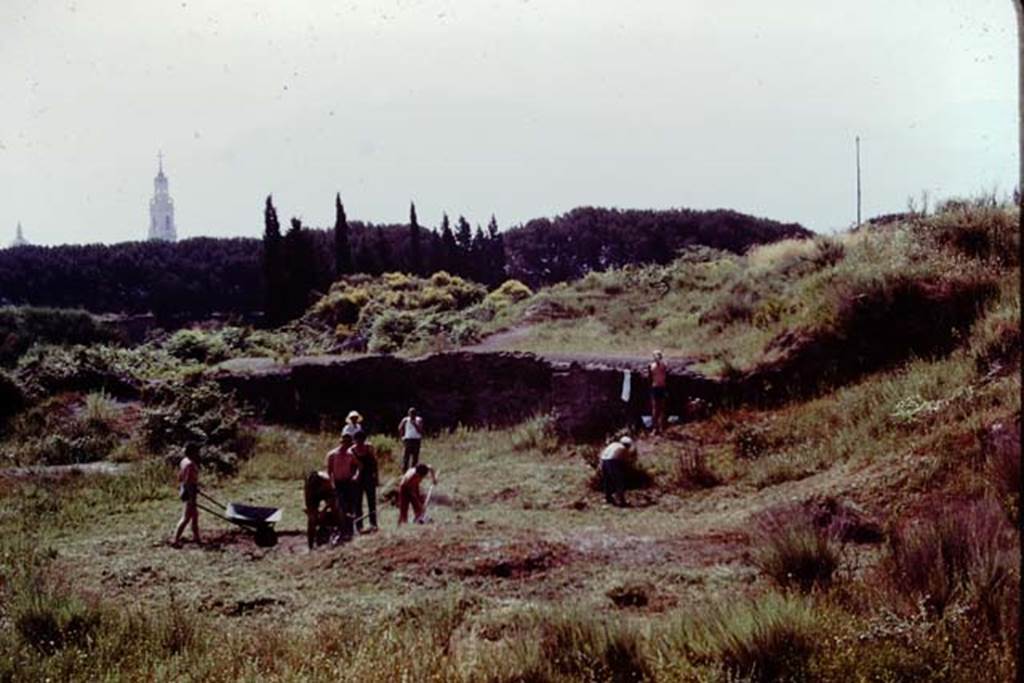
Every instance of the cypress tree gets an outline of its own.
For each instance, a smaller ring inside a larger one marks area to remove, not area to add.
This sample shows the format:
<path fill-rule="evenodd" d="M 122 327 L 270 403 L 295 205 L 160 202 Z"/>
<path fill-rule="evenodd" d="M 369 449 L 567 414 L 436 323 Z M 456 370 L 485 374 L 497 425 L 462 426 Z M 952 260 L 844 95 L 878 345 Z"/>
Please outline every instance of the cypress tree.
<path fill-rule="evenodd" d="M 264 314 L 269 325 L 279 325 L 284 319 L 285 273 L 283 259 L 283 246 L 279 223 L 276 210 L 272 202 L 272 196 L 268 195 L 265 205 L 264 216 L 265 227 L 263 241 Z"/>
<path fill-rule="evenodd" d="M 465 277 L 469 277 L 473 268 L 472 259 L 472 231 L 470 225 L 464 216 L 460 215 L 457 222 L 457 226 L 455 234 L 455 238 L 457 246 L 454 264 L 454 270 L 456 274 Z"/>
<path fill-rule="evenodd" d="M 499 232 L 496 217 L 492 214 L 488 227 L 488 266 L 489 284 L 496 287 L 506 280 L 506 258 L 503 235 Z"/>
<path fill-rule="evenodd" d="M 309 296 L 315 286 L 315 260 L 310 236 L 303 230 L 300 218 L 292 217 L 290 228 L 284 237 L 284 261 L 287 273 L 286 278 L 284 312 L 287 319 L 301 316 L 309 303 Z"/>
<path fill-rule="evenodd" d="M 488 242 L 481 227 L 478 225 L 473 235 L 471 248 L 467 262 L 467 275 L 478 282 L 485 283 L 489 281 L 488 252 Z"/>
<path fill-rule="evenodd" d="M 375 243 L 374 247 L 378 264 L 378 268 L 380 273 L 398 270 L 394 266 L 391 256 L 391 251 L 382 227 L 376 227 Z"/>
<path fill-rule="evenodd" d="M 444 248 L 440 233 L 435 229 L 427 231 L 427 246 L 426 250 L 427 256 L 426 263 L 425 274 L 431 274 L 445 269 L 444 262 Z"/>
<path fill-rule="evenodd" d="M 355 272 L 349 236 L 349 228 L 344 208 L 340 198 L 340 193 L 336 193 L 336 218 L 334 228 L 334 250 L 335 278 Z"/>
<path fill-rule="evenodd" d="M 444 212 L 441 229 L 442 257 L 442 269 L 450 273 L 454 273 L 458 262 L 458 247 L 450 226 L 449 219 L 446 213 Z"/>
<path fill-rule="evenodd" d="M 409 272 L 413 275 L 424 275 L 421 243 L 421 231 L 417 219 L 415 204 L 410 201 L 409 256 Z"/>

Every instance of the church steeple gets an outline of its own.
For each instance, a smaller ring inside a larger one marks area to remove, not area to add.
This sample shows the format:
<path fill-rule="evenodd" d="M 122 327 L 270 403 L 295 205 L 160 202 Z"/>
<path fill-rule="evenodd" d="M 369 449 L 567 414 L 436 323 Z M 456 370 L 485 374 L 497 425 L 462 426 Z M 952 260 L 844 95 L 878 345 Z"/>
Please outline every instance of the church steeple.
<path fill-rule="evenodd" d="M 11 245 L 11 247 L 15 247 L 26 246 L 30 243 L 24 238 L 22 226 L 19 220 L 16 229 L 16 235 L 14 240 Z"/>
<path fill-rule="evenodd" d="M 169 194 L 168 187 L 168 181 L 163 169 L 163 155 L 161 150 L 158 154 L 158 172 L 154 179 L 154 194 L 150 202 L 150 216 L 149 239 L 153 240 L 176 241 L 176 229 L 174 221 L 174 210 L 173 201 Z"/>

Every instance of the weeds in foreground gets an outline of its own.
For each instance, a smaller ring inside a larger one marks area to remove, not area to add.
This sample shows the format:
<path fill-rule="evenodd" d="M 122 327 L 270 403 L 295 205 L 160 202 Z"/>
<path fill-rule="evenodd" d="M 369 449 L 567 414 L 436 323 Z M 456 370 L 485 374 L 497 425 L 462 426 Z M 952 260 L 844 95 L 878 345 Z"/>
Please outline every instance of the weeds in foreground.
<path fill-rule="evenodd" d="M 829 585 L 840 562 L 840 552 L 825 530 L 818 528 L 802 508 L 786 508 L 765 516 L 758 527 L 762 546 L 755 552 L 754 563 L 782 588 L 794 587 L 804 592 Z"/>
<path fill-rule="evenodd" d="M 998 504 L 989 499 L 939 510 L 934 518 L 922 520 L 891 535 L 887 565 L 892 586 L 897 592 L 919 601 L 932 613 L 941 616 L 956 602 L 963 602 L 990 615 L 996 614 L 1015 584 L 1014 559 L 1008 534 L 1012 533 Z"/>
<path fill-rule="evenodd" d="M 796 596 L 785 596 L 769 593 L 755 600 L 713 610 L 697 618 L 687 617 L 668 629 L 661 643 L 662 657 L 682 656 L 698 664 L 719 664 L 730 676 L 757 681 L 795 680 L 804 677 L 811 658 L 820 646 L 822 618 L 808 599 Z"/>

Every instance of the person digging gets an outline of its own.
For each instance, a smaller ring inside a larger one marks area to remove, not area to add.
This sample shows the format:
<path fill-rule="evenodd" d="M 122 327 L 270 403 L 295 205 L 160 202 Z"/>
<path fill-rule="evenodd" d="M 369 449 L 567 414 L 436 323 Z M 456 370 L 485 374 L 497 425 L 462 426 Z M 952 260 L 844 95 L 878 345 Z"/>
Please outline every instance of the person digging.
<path fill-rule="evenodd" d="M 398 486 L 398 503 L 399 511 L 398 526 L 408 522 L 408 513 L 410 505 L 414 513 L 414 523 L 424 523 L 425 503 L 424 497 L 421 491 L 421 483 L 429 472 L 433 485 L 437 484 L 436 471 L 427 464 L 419 464 L 409 469 L 402 477 Z"/>
<path fill-rule="evenodd" d="M 606 502 L 621 507 L 628 507 L 625 497 L 625 483 L 627 466 L 635 459 L 635 449 L 633 441 L 630 437 L 624 436 L 605 447 L 600 455 L 600 466 L 602 485 Z"/>

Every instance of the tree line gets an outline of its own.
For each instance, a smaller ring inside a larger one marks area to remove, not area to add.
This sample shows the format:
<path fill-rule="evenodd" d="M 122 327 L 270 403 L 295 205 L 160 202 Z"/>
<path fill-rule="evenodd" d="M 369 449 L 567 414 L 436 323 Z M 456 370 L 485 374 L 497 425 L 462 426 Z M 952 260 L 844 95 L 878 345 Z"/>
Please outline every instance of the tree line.
<path fill-rule="evenodd" d="M 296 317 L 337 278 L 348 274 L 399 271 L 422 276 L 443 270 L 493 287 L 512 277 L 535 288 L 581 277 L 588 272 L 637 263 L 666 263 L 688 245 L 703 245 L 739 253 L 756 244 L 812 234 L 804 228 L 726 210 L 625 210 L 581 207 L 554 218 L 540 218 L 501 231 L 493 214 L 485 227 L 459 216 L 453 221 L 444 213 L 436 226 L 423 226 L 412 203 L 405 224 L 376 225 L 348 219 L 340 195 L 336 195 L 334 227 L 311 229 L 292 217 L 284 229 L 271 196 L 263 204 L 263 238 L 195 238 L 176 242 L 133 242 L 108 245 L 23 246 L 0 250 L 0 304 L 81 308 L 100 313 L 153 313 L 162 318 L 205 318 L 214 313 L 246 315 L 262 312 L 269 323 L 276 324 Z"/>
<path fill-rule="evenodd" d="M 349 222 L 339 194 L 335 196 L 335 223 L 327 241 L 328 231 L 304 228 L 299 218 L 291 217 L 289 229 L 284 234 L 271 196 L 267 197 L 264 210 L 264 233 L 262 247 L 262 269 L 264 288 L 264 311 L 269 323 L 275 325 L 300 316 L 318 293 L 322 293 L 331 282 L 346 275 L 361 273 L 376 275 L 386 272 L 405 272 L 412 275 L 427 276 L 435 272 L 444 271 L 494 287 L 506 280 L 506 259 L 503 236 L 499 231 L 496 218 L 492 215 L 486 232 L 478 225 L 474 231 L 465 217 L 459 216 L 453 231 L 448 215 L 444 213 L 440 227 L 432 229 L 420 226 L 414 202 L 410 204 L 409 223 L 405 226 L 377 226 Z"/>

